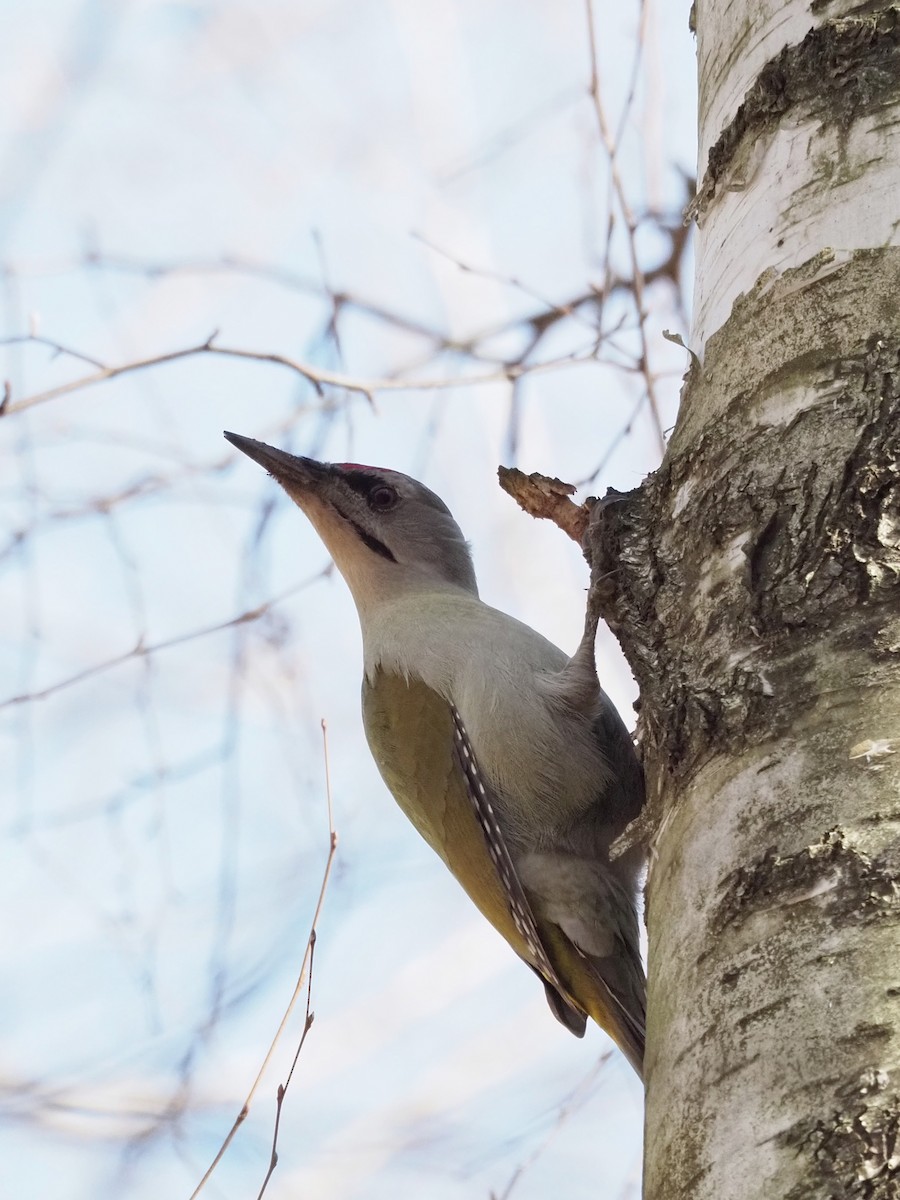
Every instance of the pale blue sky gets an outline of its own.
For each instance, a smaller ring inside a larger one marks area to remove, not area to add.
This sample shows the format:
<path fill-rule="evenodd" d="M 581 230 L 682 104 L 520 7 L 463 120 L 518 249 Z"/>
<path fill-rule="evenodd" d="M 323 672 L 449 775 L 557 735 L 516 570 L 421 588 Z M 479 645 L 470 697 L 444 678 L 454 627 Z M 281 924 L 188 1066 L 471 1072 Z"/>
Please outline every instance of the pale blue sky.
<path fill-rule="evenodd" d="M 316 390 L 282 368 L 221 358 L 192 358 L 67 395 L 0 420 L 0 699 L 42 689 L 119 655 L 213 626 L 294 588 L 265 618 L 126 662 L 32 703 L 1 707 L 3 961 L 0 1150 L 4 1190 L 18 1199 L 189 1196 L 239 1108 L 294 985 L 327 847 L 320 718 L 327 718 L 339 854 L 319 931 L 312 999 L 317 1018 L 283 1108 L 279 1164 L 266 1195 L 346 1200 L 412 1196 L 451 1200 L 500 1194 L 523 1162 L 513 1197 L 638 1195 L 642 1094 L 628 1067 L 597 1029 L 578 1043 L 550 1017 L 540 987 L 475 911 L 393 805 L 365 751 L 358 709 L 360 641 L 352 602 L 311 530 L 262 472 L 222 441 L 223 427 L 330 458 L 378 462 L 418 475 L 445 498 L 472 542 L 483 595 L 571 650 L 579 639 L 587 568 L 560 532 L 523 516 L 495 484 L 499 461 L 579 481 L 607 462 L 589 491 L 634 487 L 659 458 L 639 376 L 616 366 L 637 347 L 629 305 L 613 296 L 603 326 L 626 325 L 593 363 L 557 367 L 524 380 L 513 422 L 507 382 L 376 396 Z M 493 367 L 435 350 L 428 338 L 351 307 L 340 317 L 340 350 L 328 336 L 324 285 L 461 341 L 602 285 L 609 175 L 587 91 L 590 71 L 583 4 L 460 0 L 47 1 L 7 7 L 0 47 L 0 247 L 3 336 L 34 331 L 105 363 L 119 363 L 203 342 L 280 353 L 361 378 L 463 376 Z M 678 212 L 694 159 L 693 47 L 685 4 L 647 3 L 643 55 L 617 161 L 633 208 Z M 295 1020 L 247 1120 L 205 1195 L 255 1197 L 267 1166 L 276 1091 L 300 1033 Z M 615 128 L 632 79 L 639 5 L 596 3 L 602 95 Z M 649 293 L 648 340 L 665 425 L 673 421 L 684 354 L 660 335 L 680 322 L 670 287 Z M 90 372 L 91 366 L 32 345 L 4 351 L 14 401 Z M 632 724 L 633 683 L 605 629 L 597 643 L 604 685 Z M 591 346 L 591 315 L 559 325 L 538 350 L 547 361 Z M 513 354 L 526 338 L 520 325 L 481 345 L 485 354 Z M 664 239 L 642 226 L 638 245 L 647 268 L 658 262 Z M 275 267 L 290 280 L 220 268 L 225 257 Z M 628 270 L 627 243 L 616 227 L 612 266 Z"/>

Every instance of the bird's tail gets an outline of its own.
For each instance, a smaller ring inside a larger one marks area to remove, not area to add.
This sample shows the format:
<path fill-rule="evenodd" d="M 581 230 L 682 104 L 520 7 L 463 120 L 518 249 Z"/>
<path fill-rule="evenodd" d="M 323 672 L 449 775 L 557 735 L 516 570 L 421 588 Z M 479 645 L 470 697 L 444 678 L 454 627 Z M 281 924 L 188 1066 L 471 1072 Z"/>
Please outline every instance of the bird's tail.
<path fill-rule="evenodd" d="M 621 939 L 617 939 L 617 953 L 607 958 L 585 957 L 557 926 L 552 932 L 544 930 L 544 942 L 559 978 L 566 990 L 565 996 L 556 995 L 557 1004 L 549 997 L 550 985 L 545 984 L 551 1009 L 564 1024 L 578 1034 L 570 1020 L 564 1020 L 558 1011 L 558 1007 L 583 1013 L 590 1017 L 612 1037 L 642 1079 L 645 1037 L 646 986 L 643 971 L 637 951 Z"/>

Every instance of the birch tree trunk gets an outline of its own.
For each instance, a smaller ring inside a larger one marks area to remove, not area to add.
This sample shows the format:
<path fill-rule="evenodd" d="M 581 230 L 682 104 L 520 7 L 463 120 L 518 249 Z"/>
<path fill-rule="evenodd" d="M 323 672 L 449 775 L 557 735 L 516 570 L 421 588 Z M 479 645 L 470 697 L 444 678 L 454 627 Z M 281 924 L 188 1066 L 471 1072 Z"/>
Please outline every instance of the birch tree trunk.
<path fill-rule="evenodd" d="M 900 9 L 892 4 L 827 0 L 698 0 L 695 13 L 700 79 L 701 180 L 692 213 L 699 227 L 691 361 L 678 422 L 664 465 L 639 490 L 595 507 L 591 533 L 595 599 L 623 642 L 642 688 L 641 726 L 651 792 L 646 822 L 653 848 L 648 886 L 649 1022 L 645 1194 L 650 1200 L 765 1200 L 900 1196 L 900 710 Z"/>

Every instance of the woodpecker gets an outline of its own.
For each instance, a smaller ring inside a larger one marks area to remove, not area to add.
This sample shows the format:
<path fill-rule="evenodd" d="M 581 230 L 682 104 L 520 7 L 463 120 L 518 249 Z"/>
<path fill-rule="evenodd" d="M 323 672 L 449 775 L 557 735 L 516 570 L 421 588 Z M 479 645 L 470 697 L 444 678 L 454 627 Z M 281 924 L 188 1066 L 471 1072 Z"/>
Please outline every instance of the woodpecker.
<path fill-rule="evenodd" d="M 542 981 L 552 1014 L 577 1037 L 583 1036 L 589 1016 L 613 1038 L 640 1076 L 644 1050 L 645 984 L 638 946 L 637 889 L 643 859 L 639 848 L 611 858 L 610 846 L 642 809 L 644 778 L 628 731 L 598 681 L 594 653 L 596 619 L 588 618 L 582 641 L 571 658 L 531 628 L 480 600 L 468 544 L 445 503 L 422 483 L 396 471 L 350 463 L 330 464 L 298 456 L 228 431 L 225 438 L 268 471 L 310 519 L 352 592 L 361 625 L 364 654 L 362 709 L 366 738 L 379 771 L 400 807 L 484 915 Z"/>

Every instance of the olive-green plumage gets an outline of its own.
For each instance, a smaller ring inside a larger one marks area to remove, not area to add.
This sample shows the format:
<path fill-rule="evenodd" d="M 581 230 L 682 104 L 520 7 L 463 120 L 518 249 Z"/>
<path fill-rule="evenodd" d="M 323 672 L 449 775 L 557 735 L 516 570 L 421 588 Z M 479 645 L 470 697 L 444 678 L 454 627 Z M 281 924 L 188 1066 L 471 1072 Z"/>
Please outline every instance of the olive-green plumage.
<path fill-rule="evenodd" d="M 465 778 L 453 751 L 453 724 L 449 704 L 419 680 L 407 680 L 396 674 L 376 669 L 372 681 L 364 680 L 362 691 L 363 717 L 367 738 L 382 776 L 404 814 L 443 861 L 482 913 L 521 957 L 528 959 L 525 940 L 516 927 L 510 911 L 507 896 L 488 851 L 485 839 L 467 791 Z"/>
<path fill-rule="evenodd" d="M 421 484 L 397 472 L 351 464 L 321 464 L 232 434 L 226 437 L 268 469 L 310 518 L 351 589 L 359 614 L 364 646 L 363 718 L 371 753 L 398 804 L 489 921 L 542 980 L 552 1012 L 579 1037 L 589 1016 L 612 1036 L 640 1074 L 644 1039 L 644 979 L 638 951 L 636 892 L 641 860 L 636 850 L 613 859 L 609 849 L 643 804 L 643 777 L 629 735 L 597 680 L 593 649 L 595 626 L 590 620 L 575 655 L 568 657 L 534 630 L 480 601 L 467 543 L 444 503 Z"/>
<path fill-rule="evenodd" d="M 471 801 L 464 773 L 453 750 L 453 720 L 448 702 L 421 681 L 377 668 L 362 684 L 363 719 L 369 745 L 384 780 L 403 812 L 442 860 L 485 917 L 524 961 L 542 977 L 553 1012 L 579 1037 L 584 1031 L 584 1016 L 588 1016 L 613 1036 L 640 1074 L 643 1050 L 643 983 L 635 945 L 618 936 L 614 962 L 624 955 L 632 970 L 616 971 L 615 991 L 604 978 L 602 966 L 580 952 L 555 921 L 541 918 L 541 904 L 524 889 L 542 948 L 553 973 L 548 979 L 511 914 L 508 893 L 502 884 Z"/>

